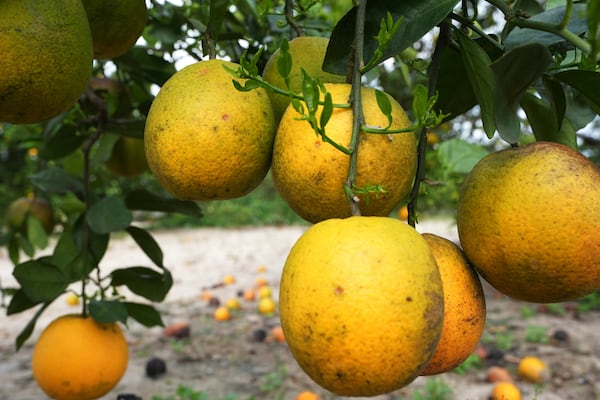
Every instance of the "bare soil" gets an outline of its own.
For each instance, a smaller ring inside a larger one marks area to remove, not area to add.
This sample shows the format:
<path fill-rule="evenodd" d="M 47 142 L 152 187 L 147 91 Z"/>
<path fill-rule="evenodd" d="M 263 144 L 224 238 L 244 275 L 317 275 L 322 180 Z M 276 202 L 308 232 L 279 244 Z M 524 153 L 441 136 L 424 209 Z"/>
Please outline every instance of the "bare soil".
<path fill-rule="evenodd" d="M 166 325 L 182 322 L 189 322 L 190 336 L 182 339 L 166 337 L 163 328 L 147 329 L 132 322 L 126 332 L 130 348 L 130 366 L 119 385 L 102 399 L 114 399 L 123 394 L 134 394 L 145 400 L 174 398 L 178 385 L 208 394 L 207 400 L 227 399 L 276 399 L 293 400 L 300 391 L 307 390 L 315 391 L 324 399 L 342 399 L 317 386 L 298 367 L 285 344 L 275 341 L 270 335 L 271 329 L 279 324 L 277 316 L 264 316 L 257 313 L 256 302 L 242 302 L 242 309 L 228 322 L 215 322 L 212 316 L 215 305 L 199 299 L 205 289 L 222 302 L 255 285 L 257 278 L 266 278 L 276 297 L 280 272 L 288 252 L 305 227 L 259 227 L 236 229 L 201 229 L 165 231 L 153 233 L 165 253 L 165 261 L 174 275 L 175 283 L 166 301 L 158 305 Z M 503 366 L 509 370 L 523 393 L 523 399 L 552 400 L 600 400 L 600 312 L 578 312 L 574 303 L 549 307 L 513 301 L 486 286 L 488 311 L 487 326 L 480 345 L 488 354 L 479 365 L 472 365 L 460 373 L 452 372 L 434 377 L 420 378 L 404 389 L 374 399 L 413 399 L 414 393 L 431 380 L 451 388 L 456 400 L 487 400 L 493 385 L 485 380 L 486 368 L 493 365 Z M 69 307 L 63 299 L 58 299 L 40 319 L 32 337 L 20 351 L 15 352 L 14 339 L 32 316 L 33 311 L 9 317 L 4 314 L 0 317 L 0 399 L 36 400 L 46 398 L 34 382 L 30 369 L 30 360 L 33 344 L 43 328 L 55 317 L 78 309 Z M 106 269 L 137 265 L 151 265 L 150 261 L 128 237 L 113 239 L 102 266 Z M 543 385 L 534 385 L 516 378 L 517 360 L 526 355 L 537 355 L 550 366 L 553 377 Z M 457 241 L 456 229 L 450 220 L 432 220 L 419 223 L 418 231 L 435 233 Z M 154 356 L 165 360 L 167 371 L 153 380 L 146 376 L 146 363 Z M 5 253 L 0 253 L 0 283 L 4 288 L 14 285 L 10 264 Z M 229 273 L 236 278 L 235 283 L 223 286 L 219 283 Z"/>

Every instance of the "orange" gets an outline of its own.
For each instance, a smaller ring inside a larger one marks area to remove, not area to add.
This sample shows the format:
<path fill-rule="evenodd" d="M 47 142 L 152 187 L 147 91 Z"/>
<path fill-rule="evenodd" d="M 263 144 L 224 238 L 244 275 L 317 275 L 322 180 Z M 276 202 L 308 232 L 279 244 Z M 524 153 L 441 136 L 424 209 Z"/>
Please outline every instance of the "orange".
<path fill-rule="evenodd" d="M 148 170 L 148 166 L 145 154 L 143 139 L 139 139 L 130 137 L 121 137 L 114 145 L 110 158 L 107 160 L 106 165 L 110 171 L 119 176 L 129 177 L 136 176 Z"/>
<path fill-rule="evenodd" d="M 493 387 L 491 395 L 490 400 L 521 400 L 522 398 L 521 393 L 517 386 L 510 382 L 499 382 Z"/>
<path fill-rule="evenodd" d="M 223 283 L 228 285 L 231 284 L 235 283 L 235 277 L 232 275 L 225 275 L 223 279 Z"/>
<path fill-rule="evenodd" d="M 48 200 L 38 197 L 22 197 L 11 202 L 6 212 L 6 220 L 10 228 L 16 231 L 25 232 L 27 228 L 26 223 L 27 223 L 26 219 L 30 216 L 38 220 L 47 234 L 50 234 L 53 230 L 55 225 L 53 208 Z"/>
<path fill-rule="evenodd" d="M 331 219 L 310 226 L 293 246 L 285 262 L 280 284 L 279 309 L 281 324 L 289 347 L 298 364 L 316 383 L 341 396 L 373 396 L 394 391 L 410 383 L 418 376 L 433 354 L 442 331 L 444 304 L 441 279 L 434 257 L 428 244 L 414 228 L 394 218 L 380 217 L 351 217 L 346 219 Z"/>
<path fill-rule="evenodd" d="M 398 216 L 400 220 L 407 221 L 408 219 L 409 214 L 407 205 L 405 205 L 401 207 L 400 208 L 398 211 Z"/>
<path fill-rule="evenodd" d="M 229 310 L 226 306 L 221 306 L 216 308 L 213 315 L 214 315 L 214 319 L 217 321 L 225 321 L 231 319 L 231 315 Z"/>
<path fill-rule="evenodd" d="M 237 310 L 241 309 L 241 305 L 240 301 L 236 298 L 231 298 L 226 301 L 225 306 L 227 308 L 230 310 Z"/>
<path fill-rule="evenodd" d="M 322 70 L 322 66 L 329 42 L 329 38 L 319 37 L 302 36 L 293 39 L 288 43 L 289 47 L 288 51 L 292 59 L 292 64 L 289 79 L 289 88 L 293 93 L 302 94 L 302 68 L 314 79 L 318 79 L 322 82 L 335 82 L 340 83 L 345 82 L 345 76 L 329 73 Z M 277 65 L 279 58 L 280 50 L 278 49 L 269 57 L 262 74 L 264 80 L 284 90 L 288 90 L 284 79 L 279 73 Z M 290 102 L 290 97 L 270 91 L 269 93 L 276 118 L 279 120 Z"/>
<path fill-rule="evenodd" d="M 549 379 L 550 372 L 546 364 L 540 358 L 533 356 L 526 356 L 520 360 L 518 367 L 518 374 L 520 378 L 528 382 L 533 383 L 541 383 Z"/>
<path fill-rule="evenodd" d="M 4 0 L 0 4 L 0 31 L 2 35 L 0 42 L 0 52 L 2 59 L 0 66 L 0 120 L 17 124 L 26 124 L 40 122 L 56 116 L 64 112 L 73 105 L 84 91 L 92 73 L 93 59 L 92 38 L 85 10 L 80 0 L 38 0 L 34 1 Z"/>
<path fill-rule="evenodd" d="M 260 299 L 257 305 L 257 309 L 260 314 L 267 315 L 271 315 L 275 313 L 277 307 L 275 301 L 270 297 L 266 297 Z"/>
<path fill-rule="evenodd" d="M 422 374 L 427 375 L 437 374 L 452 370 L 466 360 L 469 355 L 473 353 L 478 344 L 485 327 L 486 311 L 486 305 L 482 285 L 476 272 L 468 263 L 461 250 L 456 244 L 449 240 L 433 234 L 426 233 L 422 235 L 429 245 L 435 258 L 442 279 L 444 298 L 444 319 L 441 337 L 434 354 Z"/>
<path fill-rule="evenodd" d="M 268 286 L 261 286 L 258 290 L 258 295 L 259 299 L 267 298 L 272 296 L 272 291 L 270 287 Z"/>
<path fill-rule="evenodd" d="M 275 327 L 271 330 L 271 336 L 273 339 L 274 340 L 281 343 L 285 342 L 285 335 L 281 326 L 280 325 Z"/>
<path fill-rule="evenodd" d="M 79 305 L 80 302 L 79 297 L 78 295 L 72 292 L 68 292 L 65 299 L 66 304 L 70 306 L 75 306 Z"/>
<path fill-rule="evenodd" d="M 320 399 L 318 395 L 315 393 L 311 391 L 306 390 L 301 392 L 295 397 L 295 400 L 318 400 Z"/>
<path fill-rule="evenodd" d="M 564 145 L 547 142 L 535 142 L 524 146 L 491 153 L 479 161 L 466 178 L 458 200 L 457 225 L 460 242 L 467 257 L 483 278 L 499 291 L 516 299 L 538 303 L 551 303 L 572 300 L 593 292 L 600 288 L 600 191 L 600 169 L 580 153 Z"/>
<path fill-rule="evenodd" d="M 262 277 L 258 277 L 257 279 L 256 277 L 256 286 L 260 288 L 261 287 L 268 285 L 268 282 L 266 278 Z"/>
<path fill-rule="evenodd" d="M 81 0 L 84 6 L 86 11 L 91 31 L 94 51 L 94 58 L 99 59 L 104 59 L 113 58 L 124 54 L 133 46 L 142 33 L 146 25 L 147 15 L 146 0 Z"/>
<path fill-rule="evenodd" d="M 245 289 L 243 293 L 243 299 L 248 302 L 251 302 L 255 300 L 255 291 L 251 289 Z"/>
<path fill-rule="evenodd" d="M 289 107 L 281 119 L 274 142 L 272 173 L 274 185 L 291 209 L 304 219 L 313 223 L 331 218 L 343 218 L 351 215 L 351 208 L 343 187 L 347 181 L 350 157 L 316 135 L 312 127 L 293 107 Z M 415 176 L 417 155 L 415 134 L 411 132 L 391 135 L 361 133 L 358 147 L 356 177 L 354 194 L 362 215 L 387 216 L 410 191 Z M 325 128 L 326 134 L 334 141 L 342 146 L 349 146 L 353 123 L 353 113 L 351 108 L 335 108 Z M 362 102 L 366 126 L 387 128 L 388 120 L 378 107 L 374 89 L 362 88 Z M 388 96 L 391 103 L 392 123 L 390 129 L 408 128 L 411 124 L 406 114 L 398 102 Z M 335 104 L 347 104 L 351 89 L 350 84 L 325 84 L 326 90 L 330 93 Z M 320 106 L 317 111 L 317 120 L 322 110 Z M 374 192 L 364 193 L 367 188 Z"/>
<path fill-rule="evenodd" d="M 276 126 L 270 101 L 265 89 L 258 89 L 245 92 L 237 90 L 233 83 L 234 77 L 226 68 L 236 70 L 240 65 L 215 59 L 194 63 L 177 72 L 164 84 L 152 103 L 146 120 L 144 143 L 149 166 L 159 183 L 168 191 L 180 199 L 189 200 L 212 200 L 237 198 L 247 194 L 262 182 L 271 164 L 272 150 Z"/>
<path fill-rule="evenodd" d="M 200 295 L 200 298 L 203 300 L 208 302 L 209 301 L 212 299 L 212 294 L 208 291 L 202 291 Z"/>
<path fill-rule="evenodd" d="M 104 395 L 114 388 L 119 382 L 126 370 L 128 362 L 128 346 L 121 328 L 115 323 L 98 323 L 90 317 L 83 317 L 79 315 L 65 315 L 54 320 L 44 329 L 35 345 L 32 356 L 32 369 L 34 378 L 42 390 L 51 398 L 61 400 L 80 400 L 95 399 Z"/>

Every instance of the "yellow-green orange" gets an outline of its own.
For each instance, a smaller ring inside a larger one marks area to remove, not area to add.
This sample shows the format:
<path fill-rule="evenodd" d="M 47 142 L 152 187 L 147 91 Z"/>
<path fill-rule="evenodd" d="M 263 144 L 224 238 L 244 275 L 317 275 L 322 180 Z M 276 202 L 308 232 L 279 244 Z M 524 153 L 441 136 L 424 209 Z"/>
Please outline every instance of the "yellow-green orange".
<path fill-rule="evenodd" d="M 145 151 L 150 168 L 162 186 L 180 199 L 193 200 L 214 200 L 241 197 L 256 187 L 264 178 L 270 166 L 275 129 L 275 123 L 269 97 L 264 89 L 252 90 L 248 92 L 238 91 L 232 83 L 233 77 L 225 68 L 236 69 L 239 65 L 221 60 L 208 60 L 190 65 L 173 75 L 161 89 L 150 108 L 145 127 Z"/>
<path fill-rule="evenodd" d="M 322 66 L 329 41 L 329 39 L 324 37 L 302 36 L 289 41 L 289 53 L 292 59 L 292 64 L 289 76 L 289 89 L 293 92 L 298 94 L 302 93 L 302 74 L 301 70 L 303 69 L 313 78 L 317 78 L 322 82 L 341 83 L 345 81 L 345 76 L 330 73 L 323 71 Z M 280 50 L 278 49 L 271 56 L 266 64 L 262 75 L 264 80 L 282 89 L 287 90 L 287 88 L 284 77 L 279 73 L 277 65 L 279 58 Z M 269 90 L 269 95 L 271 99 L 277 121 L 279 120 L 290 102 L 289 97 Z"/>
<path fill-rule="evenodd" d="M 434 234 L 424 233 L 423 237 L 429 245 L 432 251 L 441 275 L 444 295 L 444 319 L 441 337 L 433 356 L 422 373 L 422 375 L 431 375 L 438 374 L 452 370 L 466 360 L 474 351 L 481 337 L 485 326 L 486 312 L 486 305 L 482 285 L 476 272 L 468 263 L 462 251 L 456 244 L 449 240 Z"/>
<path fill-rule="evenodd" d="M 110 157 L 106 163 L 107 168 L 117 175 L 126 177 L 130 177 L 138 175 L 148 170 L 148 166 L 145 154 L 144 140 L 130 137 L 122 137 L 115 143 Z"/>
<path fill-rule="evenodd" d="M 38 0 L 34 1 L 4 0 L 0 4 L 0 53 L 2 60 L 0 64 L 0 120 L 18 124 L 24 124 L 40 122 L 53 117 L 65 111 L 75 103 L 84 90 L 91 75 L 93 56 L 91 35 L 84 8 L 79 0 Z"/>
<path fill-rule="evenodd" d="M 55 224 L 53 208 L 48 200 L 38 197 L 28 198 L 30 197 L 22 197 L 11 202 L 6 212 L 6 220 L 11 229 L 19 231 L 26 231 L 26 217 L 31 216 L 39 221 L 41 225 L 49 235 L 52 231 Z"/>
<path fill-rule="evenodd" d="M 315 382 L 334 393 L 345 396 L 372 396 L 390 392 L 405 386 L 416 378 L 432 356 L 441 334 L 444 306 L 441 278 L 433 255 L 426 241 L 411 226 L 393 218 L 381 217 L 352 217 L 345 219 L 330 219 L 311 226 L 295 243 L 286 259 L 280 283 L 279 310 L 283 330 L 291 351 L 300 366 Z"/>
<path fill-rule="evenodd" d="M 59 400 L 89 400 L 98 398 L 104 395 L 114 388 L 122 377 L 126 370 L 128 362 L 128 347 L 121 328 L 115 323 L 98 323 L 90 317 L 83 317 L 79 315 L 65 315 L 54 320 L 44 329 L 35 345 L 32 356 L 32 369 L 34 378 L 39 386 L 49 397 Z"/>
<path fill-rule="evenodd" d="M 493 153 L 480 160 L 467 177 L 460 195 L 457 213 L 457 225 L 461 244 L 468 259 L 486 280 L 499 291 L 516 299 L 537 303 L 560 302 L 575 299 L 600 289 L 600 185 L 600 170 L 579 152 L 561 144 L 545 142 L 536 142 L 531 144 Z"/>
<path fill-rule="evenodd" d="M 146 0 L 81 0 L 87 13 L 92 35 L 94 54 L 95 59 L 105 59 L 117 57 L 125 53 L 134 45 L 146 26 L 147 16 Z"/>
<path fill-rule="evenodd" d="M 307 121 L 299 120 L 300 116 L 293 107 L 289 107 L 281 119 L 275 139 L 272 170 L 275 187 L 293 210 L 304 219 L 314 223 L 329 218 L 343 218 L 351 215 L 351 209 L 344 190 L 344 185 L 347 179 L 350 157 L 319 137 Z M 413 132 L 389 135 L 360 133 L 355 185 L 360 188 L 380 186 L 385 192 L 356 194 L 362 215 L 387 216 L 410 191 L 415 176 L 417 157 L 416 140 Z M 351 108 L 335 108 L 325 128 L 326 134 L 334 141 L 343 146 L 349 146 L 353 124 L 353 114 Z M 363 109 L 366 125 L 373 127 L 388 127 L 388 120 L 378 107 L 374 89 L 362 88 Z M 332 94 L 333 104 L 347 104 L 351 88 L 350 84 L 325 84 L 326 89 Z M 410 126 L 410 122 L 401 106 L 392 98 L 388 96 L 391 103 L 393 120 L 390 129 L 400 129 Z M 323 110 L 319 107 L 317 115 Z"/>

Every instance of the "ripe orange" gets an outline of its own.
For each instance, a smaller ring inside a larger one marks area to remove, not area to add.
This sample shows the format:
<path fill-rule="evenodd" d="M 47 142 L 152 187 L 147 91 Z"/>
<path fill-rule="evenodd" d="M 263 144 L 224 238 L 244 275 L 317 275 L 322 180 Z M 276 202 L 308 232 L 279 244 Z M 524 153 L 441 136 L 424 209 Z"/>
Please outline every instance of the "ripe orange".
<path fill-rule="evenodd" d="M 226 321 L 232 318 L 229 310 L 228 308 L 224 306 L 220 306 L 215 309 L 214 314 L 214 319 L 217 321 Z"/>
<path fill-rule="evenodd" d="M 320 79 L 322 83 L 329 82 L 335 82 L 340 83 L 345 82 L 345 76 L 328 73 L 322 70 L 322 65 L 330 39 L 323 37 L 318 37 L 302 36 L 289 41 L 289 53 L 292 58 L 292 66 L 289 78 L 290 89 L 295 93 L 302 93 L 302 68 L 312 77 Z M 277 65 L 279 57 L 280 51 L 278 48 L 268 60 L 262 74 L 264 80 L 282 89 L 287 90 L 284 78 L 279 73 Z M 279 120 L 289 104 L 291 99 L 287 96 L 268 91 L 277 121 Z"/>
<path fill-rule="evenodd" d="M 33 2 L 18 0 L 3 0 L 0 4 L 0 31 L 2 35 L 0 42 L 0 52 L 2 59 L 0 66 L 0 120 L 17 124 L 26 124 L 40 122 L 61 114 L 74 104 L 84 91 L 92 73 L 93 59 L 92 38 L 85 10 L 80 0 L 37 0 Z"/>
<path fill-rule="evenodd" d="M 351 215 L 351 208 L 344 189 L 348 174 L 350 157 L 316 135 L 312 127 L 293 107 L 289 107 L 284 114 L 278 127 L 273 150 L 272 176 L 275 187 L 291 208 L 300 216 L 310 222 L 316 222 L 331 218 L 343 218 Z M 415 134 L 411 132 L 391 135 L 360 133 L 355 186 L 362 188 L 381 189 L 376 192 L 364 193 L 355 192 L 362 215 L 387 216 L 410 191 L 415 176 L 417 155 Z M 351 108 L 335 108 L 325 128 L 326 134 L 334 141 L 343 146 L 349 146 L 353 123 L 353 114 Z M 362 88 L 362 102 L 365 121 L 368 126 L 388 127 L 388 121 L 377 104 L 375 90 L 368 88 Z M 324 84 L 335 104 L 347 104 L 351 89 L 350 84 Z M 391 103 L 393 120 L 390 129 L 406 128 L 411 125 L 408 117 L 398 102 L 388 96 Z M 317 118 L 322 109 L 317 110 Z"/>
<path fill-rule="evenodd" d="M 518 373 L 519 377 L 528 382 L 533 383 L 541 383 L 549 379 L 550 372 L 546 364 L 540 358 L 533 356 L 526 356 L 520 360 L 518 367 Z"/>
<path fill-rule="evenodd" d="M 235 277 L 232 275 L 225 275 L 223 279 L 223 283 L 227 285 L 235 283 Z"/>
<path fill-rule="evenodd" d="M 439 269 L 443 285 L 444 301 L 444 318 L 441 338 L 437 346 L 436 351 L 422 374 L 427 375 L 439 374 L 453 369 L 462 363 L 475 350 L 484 330 L 486 317 L 486 305 L 482 285 L 474 269 L 469 265 L 460 248 L 451 241 L 433 234 L 423 233 L 423 237 L 429 245 L 432 251 Z"/>
<path fill-rule="evenodd" d="M 68 292 L 66 296 L 65 301 L 69 306 L 75 306 L 79 305 L 80 302 L 79 297 L 78 295 L 72 292 Z"/>
<path fill-rule="evenodd" d="M 407 221 L 408 219 L 409 214 L 407 205 L 405 205 L 401 207 L 400 208 L 398 211 L 398 216 L 400 220 Z"/>
<path fill-rule="evenodd" d="M 281 343 L 285 342 L 285 335 L 281 326 L 280 325 L 275 327 L 271 330 L 271 336 L 273 339 L 274 340 Z"/>
<path fill-rule="evenodd" d="M 522 398 L 521 393 L 517 386 L 510 382 L 499 382 L 493 387 L 491 395 L 490 400 L 521 400 Z"/>
<path fill-rule="evenodd" d="M 128 347 L 123 332 L 117 323 L 98 323 L 90 317 L 83 317 L 79 315 L 65 315 L 54 320 L 44 329 L 35 345 L 32 356 L 32 369 L 34 378 L 42 390 L 51 398 L 65 400 L 80 400 L 95 399 L 104 395 L 114 388 L 122 377 L 126 370 L 128 362 Z"/>
<path fill-rule="evenodd" d="M 306 390 L 301 392 L 295 397 L 295 400 L 318 400 L 320 399 L 318 395 L 315 393 L 311 391 Z"/>
<path fill-rule="evenodd" d="M 266 278 L 262 277 L 257 277 L 255 283 L 256 281 L 256 286 L 260 288 L 261 287 L 268 285 L 268 282 Z"/>
<path fill-rule="evenodd" d="M 600 288 L 600 191 L 600 169 L 578 152 L 561 144 L 545 142 L 534 143 L 489 154 L 476 165 L 465 180 L 459 199 L 457 213 L 457 225 L 461 244 L 467 257 L 484 278 L 499 291 L 516 299 L 539 303 L 551 303 L 572 300 L 593 292 Z"/>
<path fill-rule="evenodd" d="M 229 309 L 230 310 L 237 310 L 241 309 L 241 305 L 240 301 L 236 298 L 229 298 L 225 303 L 225 307 Z"/>
<path fill-rule="evenodd" d="M 293 246 L 284 265 L 280 285 L 280 320 L 289 347 L 298 364 L 316 383 L 341 396 L 373 396 L 393 391 L 410 383 L 418 376 L 433 354 L 442 331 L 444 303 L 440 274 L 429 245 L 413 227 L 394 218 L 380 217 L 352 217 L 345 219 L 330 219 L 311 226 Z"/>
<path fill-rule="evenodd" d="M 150 169 L 163 187 L 177 197 L 186 200 L 211 200 L 236 198 L 247 194 L 262 182 L 271 164 L 272 150 L 276 126 L 270 101 L 265 89 L 257 89 L 246 92 L 238 91 L 231 82 L 235 79 L 226 68 L 236 70 L 240 65 L 215 59 L 195 63 L 184 68 L 173 75 L 163 86 L 154 100 L 147 116 L 144 139 L 146 155 Z"/>
<path fill-rule="evenodd" d="M 245 289 L 243 293 L 243 299 L 248 302 L 251 302 L 255 300 L 255 291 L 251 289 Z"/>
<path fill-rule="evenodd" d="M 200 295 L 200 298 L 204 301 L 209 302 L 212 298 L 213 297 L 211 293 L 208 291 L 202 291 Z"/>
<path fill-rule="evenodd" d="M 266 297 L 261 299 L 260 299 L 257 305 L 257 309 L 260 314 L 267 315 L 271 315 L 275 313 L 277 308 L 275 301 L 270 297 Z"/>
<path fill-rule="evenodd" d="M 259 299 L 268 298 L 268 297 L 272 297 L 272 291 L 270 287 L 268 286 L 261 286 L 258 290 L 258 295 Z"/>

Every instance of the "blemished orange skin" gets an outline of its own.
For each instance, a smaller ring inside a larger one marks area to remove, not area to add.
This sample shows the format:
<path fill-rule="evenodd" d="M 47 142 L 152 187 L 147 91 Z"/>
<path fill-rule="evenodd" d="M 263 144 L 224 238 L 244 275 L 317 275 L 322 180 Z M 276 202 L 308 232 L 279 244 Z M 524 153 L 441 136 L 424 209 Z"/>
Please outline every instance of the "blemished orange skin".
<path fill-rule="evenodd" d="M 381 217 L 352 217 L 345 219 L 330 219 L 314 225 L 307 230 L 292 247 L 285 263 L 280 283 L 279 308 L 281 324 L 290 350 L 301 368 L 317 383 L 331 392 L 344 396 L 373 396 L 394 391 L 412 382 L 432 356 L 441 334 L 444 302 L 440 275 L 432 253 L 425 241 L 415 229 L 395 218 Z"/>
<path fill-rule="evenodd" d="M 436 260 L 442 280 L 444 295 L 444 319 L 441 337 L 435 352 L 424 371 L 421 375 L 432 375 L 450 371 L 462 363 L 475 349 L 484 331 L 486 316 L 486 304 L 482 286 L 476 271 L 469 265 L 460 248 L 453 242 L 440 236 L 424 232 L 423 237 L 428 243 Z"/>
<path fill-rule="evenodd" d="M 345 218 L 353 215 L 344 187 L 347 181 L 351 157 L 316 135 L 312 126 L 290 105 L 280 120 L 273 148 L 272 174 L 274 186 L 293 211 L 308 221 L 314 223 L 331 218 Z M 354 195 L 362 216 L 387 216 L 410 192 L 415 177 L 417 156 L 415 132 L 408 132 L 395 134 L 367 133 L 359 134 Z M 331 117 L 325 127 L 325 134 L 341 146 L 348 146 L 352 135 L 353 113 L 351 108 L 334 108 Z M 362 106 L 366 125 L 383 129 L 389 126 L 389 121 L 379 108 L 374 89 L 362 88 Z M 405 129 L 412 125 L 399 103 L 388 95 L 391 105 L 392 122 L 388 129 Z M 334 104 L 348 104 L 351 88 L 350 84 L 324 84 L 325 88 L 331 95 Z M 355 188 L 368 188 L 374 192 L 367 193 Z M 323 107 L 319 107 L 316 112 L 319 119 Z"/>
<path fill-rule="evenodd" d="M 535 142 L 521 147 L 508 149 L 489 154 L 476 165 L 465 180 L 458 200 L 457 219 L 458 234 L 464 253 L 483 278 L 499 291 L 513 298 L 534 303 L 553 303 L 577 299 L 600 288 L 600 191 L 600 169 L 580 153 L 564 145 L 547 142 Z"/>
<path fill-rule="evenodd" d="M 188 200 L 218 200 L 238 198 L 255 189 L 263 180 L 271 166 L 272 150 L 276 126 L 270 101 L 265 89 L 260 88 L 249 91 L 240 91 L 233 84 L 234 77 L 227 69 L 235 71 L 240 65 L 215 59 L 197 62 L 178 71 L 164 84 L 152 103 L 146 122 L 144 140 L 146 156 L 150 169 L 161 186 L 179 199 Z M 239 79 L 239 83 L 244 86 L 244 80 Z"/>
<path fill-rule="evenodd" d="M 121 329 L 117 323 L 98 323 L 90 317 L 83 317 L 79 315 L 71 314 L 57 318 L 44 329 L 35 345 L 32 357 L 32 369 L 34 378 L 42 390 L 51 398 L 61 400 L 89 400 L 99 398 L 114 388 L 118 383 L 126 371 L 128 363 L 128 345 Z"/>

